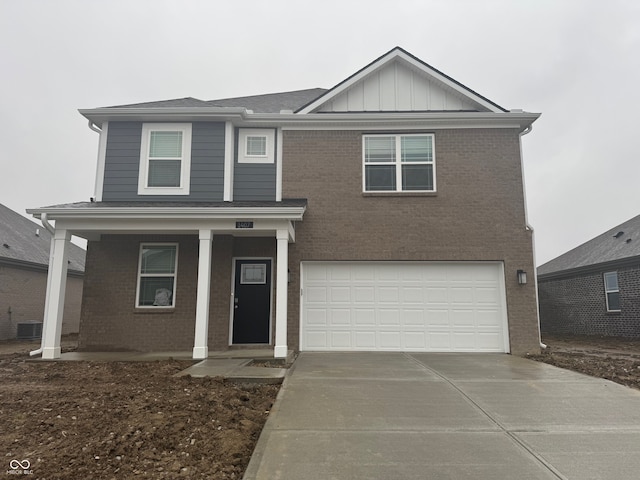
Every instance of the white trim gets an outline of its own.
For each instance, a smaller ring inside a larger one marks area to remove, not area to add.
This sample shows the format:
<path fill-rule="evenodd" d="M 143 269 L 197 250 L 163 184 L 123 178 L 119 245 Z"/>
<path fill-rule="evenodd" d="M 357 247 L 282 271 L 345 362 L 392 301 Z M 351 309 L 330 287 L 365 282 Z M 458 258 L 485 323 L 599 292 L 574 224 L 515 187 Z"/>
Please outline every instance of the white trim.
<path fill-rule="evenodd" d="M 179 249 L 179 243 L 175 242 L 140 242 L 137 275 L 137 282 L 135 302 L 134 307 L 137 309 L 147 309 L 151 310 L 158 309 L 175 309 L 176 304 L 177 292 L 178 265 Z M 174 272 L 171 274 L 148 274 L 144 277 L 160 277 L 173 278 L 172 304 L 168 306 L 139 305 L 139 300 L 141 279 L 143 276 L 141 272 L 142 264 L 142 252 L 145 247 L 162 247 L 164 246 L 175 246 L 175 255 Z"/>
<path fill-rule="evenodd" d="M 56 230 L 51 239 L 51 245 L 50 272 L 48 276 L 47 292 L 45 301 L 46 305 L 43 322 L 42 359 L 51 359 L 60 358 L 61 352 L 61 347 L 60 343 L 64 310 L 68 265 L 68 256 L 71 233 L 57 226 Z"/>
<path fill-rule="evenodd" d="M 191 151 L 192 123 L 143 123 L 142 128 L 139 171 L 138 186 L 138 195 L 189 195 L 190 191 Z M 182 155 L 180 159 L 181 165 L 180 182 L 180 186 L 176 187 L 158 187 L 148 186 L 149 164 L 149 153 L 150 137 L 151 133 L 158 131 L 177 131 L 182 132 Z"/>
<path fill-rule="evenodd" d="M 238 163 L 257 164 L 274 164 L 274 159 L 275 131 L 272 129 L 240 128 L 238 135 Z M 265 155 L 251 155 L 247 153 L 247 142 L 250 137 L 259 137 L 265 139 Z"/>
<path fill-rule="evenodd" d="M 277 128 L 276 133 L 276 196 L 275 201 L 282 201 L 283 177 L 283 132 L 282 128 Z"/>
<path fill-rule="evenodd" d="M 274 257 L 250 257 L 241 256 L 237 257 L 232 257 L 231 285 L 230 308 L 229 331 L 228 344 L 229 346 L 238 345 L 246 345 L 233 343 L 233 332 L 235 307 L 235 291 L 236 269 L 236 261 L 250 260 L 261 261 L 269 260 L 271 263 L 270 273 L 269 318 L 269 339 L 268 343 L 255 345 L 273 345 L 273 317 L 272 313 L 274 304 L 273 305 L 274 287 Z"/>
<path fill-rule="evenodd" d="M 278 230 L 276 234 L 276 257 L 277 262 L 276 266 L 277 270 L 276 279 L 277 283 L 276 294 L 276 325 L 274 355 L 275 358 L 286 358 L 288 354 L 288 344 L 287 340 L 288 316 L 288 250 L 289 232 L 286 230 Z"/>
<path fill-rule="evenodd" d="M 206 359 L 208 356 L 208 334 L 211 284 L 212 252 L 213 231 L 209 230 L 199 230 L 199 237 L 198 264 L 197 282 L 196 313 L 193 351 L 192 355 L 194 359 Z"/>
<path fill-rule="evenodd" d="M 103 193 L 106 158 L 106 152 L 108 133 L 108 128 L 109 122 L 103 122 L 99 138 L 98 155 L 96 173 L 94 195 L 96 201 L 102 201 Z"/>
<path fill-rule="evenodd" d="M 389 129 L 390 124 L 395 128 L 517 128 L 522 131 L 529 127 L 542 114 L 519 111 L 501 112 L 452 112 L 448 111 L 430 112 L 362 112 L 306 114 L 294 113 L 253 113 L 245 109 L 235 109 L 235 115 L 220 114 L 220 109 L 198 108 L 112 108 L 80 110 L 80 113 L 97 125 L 110 121 L 184 122 L 207 121 L 233 121 L 235 126 L 250 128 L 266 128 L 285 127 L 289 129 L 313 129 L 325 130 L 338 129 L 345 130 L 365 128 Z"/>
<path fill-rule="evenodd" d="M 362 193 L 386 194 L 403 193 L 437 193 L 436 160 L 435 134 L 431 133 L 382 133 L 373 135 L 367 134 L 362 135 Z M 406 190 L 402 189 L 402 165 L 432 165 L 433 189 L 429 190 Z M 413 136 L 431 137 L 432 161 L 428 162 L 409 162 L 403 163 L 401 158 L 402 150 L 402 138 Z M 366 190 L 366 165 L 374 166 L 379 165 L 395 166 L 395 176 L 396 190 Z M 393 162 L 376 162 L 366 163 L 366 138 L 380 138 L 382 137 L 391 137 L 395 138 L 395 158 Z"/>
<path fill-rule="evenodd" d="M 224 162 L 224 187 L 223 200 L 227 202 L 233 201 L 233 189 L 234 167 L 234 125 L 228 120 L 225 124 L 225 139 Z"/>

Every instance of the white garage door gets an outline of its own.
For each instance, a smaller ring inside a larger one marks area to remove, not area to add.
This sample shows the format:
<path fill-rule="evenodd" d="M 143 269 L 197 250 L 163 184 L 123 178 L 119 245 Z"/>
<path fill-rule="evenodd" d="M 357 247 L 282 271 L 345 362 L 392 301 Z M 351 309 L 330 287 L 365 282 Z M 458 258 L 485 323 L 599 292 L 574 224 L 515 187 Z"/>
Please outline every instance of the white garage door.
<path fill-rule="evenodd" d="M 391 351 L 477 352 L 509 352 L 502 263 L 346 262 L 302 262 L 301 350 L 314 351 L 386 350 Z"/>

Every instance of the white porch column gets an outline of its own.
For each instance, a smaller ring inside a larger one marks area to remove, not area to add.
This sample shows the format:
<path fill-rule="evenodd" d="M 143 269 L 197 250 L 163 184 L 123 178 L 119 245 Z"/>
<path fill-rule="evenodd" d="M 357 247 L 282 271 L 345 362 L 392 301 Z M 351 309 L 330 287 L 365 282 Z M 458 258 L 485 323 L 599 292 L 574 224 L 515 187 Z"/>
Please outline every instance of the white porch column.
<path fill-rule="evenodd" d="M 208 356 L 208 333 L 209 317 L 211 274 L 212 248 L 212 242 L 213 232 L 210 230 L 199 230 L 199 249 L 198 272 L 196 316 L 193 355 L 193 359 L 206 359 Z"/>
<path fill-rule="evenodd" d="M 53 359 L 60 358 L 61 352 L 60 344 L 64 307 L 68 265 L 68 248 L 71 235 L 67 230 L 57 229 L 53 235 L 52 242 L 45 307 L 43 325 L 42 358 L 47 359 Z"/>
<path fill-rule="evenodd" d="M 287 340 L 287 329 L 288 273 L 288 248 L 289 232 L 285 229 L 279 229 L 276 234 L 277 244 L 277 266 L 276 274 L 277 278 L 276 291 L 276 312 L 275 341 L 274 358 L 286 358 L 288 353 Z"/>

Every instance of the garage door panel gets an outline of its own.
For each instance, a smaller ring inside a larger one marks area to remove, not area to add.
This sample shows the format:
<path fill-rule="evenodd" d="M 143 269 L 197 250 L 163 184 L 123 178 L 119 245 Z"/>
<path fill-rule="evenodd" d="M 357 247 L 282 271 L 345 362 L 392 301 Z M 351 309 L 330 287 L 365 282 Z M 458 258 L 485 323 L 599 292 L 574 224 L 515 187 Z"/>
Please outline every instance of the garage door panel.
<path fill-rule="evenodd" d="M 377 323 L 381 326 L 400 326 L 401 324 L 400 317 L 400 313 L 399 309 L 379 309 L 378 312 L 378 316 L 379 322 Z"/>
<path fill-rule="evenodd" d="M 475 351 L 508 351 L 503 276 L 500 263 L 487 263 L 371 262 L 367 263 L 351 262 L 303 263 L 303 284 L 301 338 L 301 350 L 312 350 Z"/>
<path fill-rule="evenodd" d="M 351 326 L 351 309 L 345 309 L 331 308 L 329 317 L 330 319 L 328 325 L 333 326 Z"/>
<path fill-rule="evenodd" d="M 356 303 L 360 304 L 361 303 L 375 303 L 375 288 L 372 286 L 354 286 L 354 295 Z"/>
<path fill-rule="evenodd" d="M 327 316 L 329 312 L 326 308 L 315 309 L 310 307 L 307 311 L 307 316 L 306 320 L 310 327 L 327 327 Z"/>
<path fill-rule="evenodd" d="M 376 322 L 376 315 L 374 309 L 354 309 L 355 315 L 355 324 L 359 326 L 366 325 L 375 326 Z"/>
<path fill-rule="evenodd" d="M 403 331 L 403 345 L 404 349 L 409 350 L 423 351 L 428 348 L 427 341 L 427 337 L 426 332 L 422 331 Z"/>

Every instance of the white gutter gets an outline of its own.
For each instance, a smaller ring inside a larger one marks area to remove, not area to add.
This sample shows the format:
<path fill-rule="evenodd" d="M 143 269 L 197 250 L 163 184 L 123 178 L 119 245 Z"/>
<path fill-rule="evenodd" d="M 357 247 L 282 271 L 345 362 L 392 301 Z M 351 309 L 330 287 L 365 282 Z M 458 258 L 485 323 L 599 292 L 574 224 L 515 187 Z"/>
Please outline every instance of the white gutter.
<path fill-rule="evenodd" d="M 40 217 L 41 222 L 45 228 L 52 236 L 55 234 L 55 230 L 53 226 L 49 223 L 47 213 L 43 213 Z M 34 356 L 42 354 L 45 342 L 45 334 L 43 329 L 40 348 L 29 352 L 29 356 Z M 49 262 L 50 266 L 52 262 L 53 248 L 53 242 L 51 242 L 50 251 Z M 46 311 L 46 304 L 48 301 L 48 294 L 45 300 L 45 313 Z M 47 285 L 49 285 L 49 281 L 50 269 L 48 269 L 48 278 Z"/>
<path fill-rule="evenodd" d="M 525 130 L 520 133 L 520 147 L 521 169 L 522 171 L 521 176 L 523 184 L 523 191 L 525 214 L 525 218 L 526 228 L 532 232 L 532 250 L 534 271 L 533 273 L 536 302 L 536 309 L 538 324 L 539 344 L 542 349 L 546 349 L 547 345 L 542 342 L 541 335 L 540 324 L 539 305 L 538 284 L 536 263 L 535 231 L 528 221 L 528 217 L 526 195 L 526 189 L 524 175 L 524 165 L 522 153 L 522 142 L 521 138 L 525 135 L 529 134 L 532 130 L 532 125 L 529 125 Z"/>
<path fill-rule="evenodd" d="M 100 126 L 106 121 L 154 121 L 158 122 L 173 121 L 181 122 L 198 121 L 230 121 L 237 126 L 277 126 L 295 128 L 307 128 L 337 125 L 358 125 L 372 127 L 389 128 L 389 121 L 394 120 L 400 127 L 439 128 L 479 128 L 483 127 L 504 128 L 520 127 L 523 131 L 541 115 L 521 111 L 499 112 L 453 112 L 449 111 L 405 112 L 352 112 L 330 113 L 258 113 L 242 108 L 200 107 L 143 107 L 135 108 L 111 107 L 109 108 L 83 109 L 78 111 L 93 124 Z"/>

